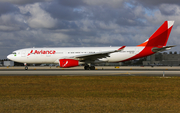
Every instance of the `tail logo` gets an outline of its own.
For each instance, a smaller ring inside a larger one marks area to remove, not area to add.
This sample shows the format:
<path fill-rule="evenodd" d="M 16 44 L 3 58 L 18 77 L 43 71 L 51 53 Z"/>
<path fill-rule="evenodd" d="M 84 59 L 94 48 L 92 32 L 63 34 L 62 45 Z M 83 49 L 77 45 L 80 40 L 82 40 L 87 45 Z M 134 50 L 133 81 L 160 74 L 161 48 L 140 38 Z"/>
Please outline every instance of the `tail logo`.
<path fill-rule="evenodd" d="M 145 47 L 145 46 L 152 47 L 161 47 L 166 46 L 166 44 L 168 40 L 170 33 L 174 23 L 174 21 L 165 21 L 153 35 L 147 40 L 143 43 L 139 45 L 136 46 L 140 46 Z"/>

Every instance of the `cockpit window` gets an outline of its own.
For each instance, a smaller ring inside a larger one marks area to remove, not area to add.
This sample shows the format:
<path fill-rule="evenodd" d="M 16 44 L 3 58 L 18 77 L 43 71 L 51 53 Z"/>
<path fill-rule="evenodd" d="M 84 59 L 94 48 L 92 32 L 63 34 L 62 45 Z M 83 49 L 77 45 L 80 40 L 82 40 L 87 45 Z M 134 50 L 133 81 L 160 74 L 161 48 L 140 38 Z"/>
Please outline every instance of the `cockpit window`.
<path fill-rule="evenodd" d="M 16 52 L 11 53 L 15 56 L 16 56 Z"/>
<path fill-rule="evenodd" d="M 11 53 L 14 54 L 16 54 L 16 52 Z"/>

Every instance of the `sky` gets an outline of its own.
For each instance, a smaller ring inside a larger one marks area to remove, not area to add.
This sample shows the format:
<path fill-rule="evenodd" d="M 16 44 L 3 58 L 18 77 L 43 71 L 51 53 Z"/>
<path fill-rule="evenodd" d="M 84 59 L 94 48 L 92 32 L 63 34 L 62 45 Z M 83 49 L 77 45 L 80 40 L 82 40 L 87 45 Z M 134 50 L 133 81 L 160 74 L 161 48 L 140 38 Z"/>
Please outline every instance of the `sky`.
<path fill-rule="evenodd" d="M 143 43 L 147 39 L 167 20 L 174 20 L 175 23 L 173 28 L 167 45 L 178 45 L 172 50 L 180 51 L 180 1 L 178 0 L 110 0 L 0 0 L 0 59 L 5 59 L 7 55 L 18 49 L 36 47 L 86 47 L 95 46 L 99 47 L 108 46 L 134 46 Z"/>

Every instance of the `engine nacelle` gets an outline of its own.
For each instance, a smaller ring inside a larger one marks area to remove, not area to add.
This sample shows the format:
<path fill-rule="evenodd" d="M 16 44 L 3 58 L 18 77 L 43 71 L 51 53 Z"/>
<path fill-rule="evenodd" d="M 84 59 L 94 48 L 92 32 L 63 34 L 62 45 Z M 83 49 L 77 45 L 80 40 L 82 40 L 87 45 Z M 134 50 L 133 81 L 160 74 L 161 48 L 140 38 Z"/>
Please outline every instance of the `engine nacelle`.
<path fill-rule="evenodd" d="M 59 62 L 60 67 L 65 68 L 72 67 L 79 66 L 79 61 L 78 60 L 70 59 L 60 59 Z"/>

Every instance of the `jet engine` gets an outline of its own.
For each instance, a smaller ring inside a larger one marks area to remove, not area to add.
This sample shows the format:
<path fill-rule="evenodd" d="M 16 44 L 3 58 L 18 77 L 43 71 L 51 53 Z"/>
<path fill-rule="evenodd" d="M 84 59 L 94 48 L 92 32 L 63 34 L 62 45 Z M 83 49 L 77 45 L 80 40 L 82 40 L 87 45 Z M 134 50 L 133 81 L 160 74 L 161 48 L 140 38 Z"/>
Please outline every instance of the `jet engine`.
<path fill-rule="evenodd" d="M 79 61 L 78 60 L 70 59 L 60 59 L 59 62 L 60 67 L 65 68 L 72 67 L 79 66 Z"/>

